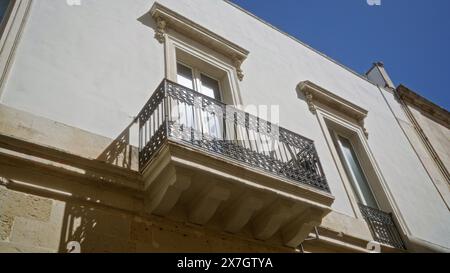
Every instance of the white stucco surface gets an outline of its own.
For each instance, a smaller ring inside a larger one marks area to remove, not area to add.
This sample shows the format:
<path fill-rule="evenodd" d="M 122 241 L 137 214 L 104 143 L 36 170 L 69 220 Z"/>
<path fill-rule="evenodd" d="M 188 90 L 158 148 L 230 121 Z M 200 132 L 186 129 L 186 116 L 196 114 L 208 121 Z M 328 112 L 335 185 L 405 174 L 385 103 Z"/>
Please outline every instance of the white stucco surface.
<path fill-rule="evenodd" d="M 82 0 L 82 6 L 67 6 L 66 1 L 40 0 L 34 2 L 1 101 L 6 105 L 108 137 L 115 138 L 131 121 L 145 103 L 164 76 L 164 48 L 154 39 L 153 20 L 146 14 L 154 2 L 149 0 Z M 374 85 L 282 33 L 277 31 L 226 2 L 206 0 L 160 0 L 161 3 L 225 38 L 250 51 L 249 57 L 242 66 L 246 78 L 239 85 L 244 104 L 281 105 L 280 121 L 282 126 L 314 140 L 333 194 L 336 198 L 333 208 L 338 212 L 353 216 L 353 211 L 316 117 L 309 111 L 306 102 L 297 96 L 296 87 L 299 82 L 309 80 L 369 111 L 366 121 L 366 127 L 370 135 L 368 142 L 392 194 L 411 233 L 426 241 L 450 248 L 450 214 L 433 187 L 431 181 L 410 145 L 379 89 Z M 395 113 L 402 111 L 390 93 L 385 92 L 386 98 Z"/>

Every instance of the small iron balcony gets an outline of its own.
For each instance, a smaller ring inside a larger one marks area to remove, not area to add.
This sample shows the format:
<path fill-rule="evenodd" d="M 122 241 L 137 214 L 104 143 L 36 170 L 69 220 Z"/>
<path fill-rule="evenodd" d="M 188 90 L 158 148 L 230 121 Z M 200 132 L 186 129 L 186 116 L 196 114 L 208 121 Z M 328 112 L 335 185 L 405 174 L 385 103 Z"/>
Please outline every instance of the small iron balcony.
<path fill-rule="evenodd" d="M 250 167 L 308 185 L 329 193 L 330 191 L 319 160 L 313 141 L 245 112 L 165 79 L 160 85 L 138 115 L 139 125 L 139 165 L 140 171 L 144 170 L 168 139 L 191 147 L 209 152 L 226 159 L 237 161 Z"/>
<path fill-rule="evenodd" d="M 405 249 L 405 246 L 397 228 L 390 213 L 383 212 L 383 211 L 360 204 L 359 205 L 362 214 L 369 226 L 375 241 L 401 249 Z"/>

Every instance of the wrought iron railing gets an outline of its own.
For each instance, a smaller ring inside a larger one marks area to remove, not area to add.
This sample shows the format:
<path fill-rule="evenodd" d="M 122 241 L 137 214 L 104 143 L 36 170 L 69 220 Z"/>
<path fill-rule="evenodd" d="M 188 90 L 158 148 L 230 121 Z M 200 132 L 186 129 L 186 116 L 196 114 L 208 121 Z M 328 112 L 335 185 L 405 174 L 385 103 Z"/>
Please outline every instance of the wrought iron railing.
<path fill-rule="evenodd" d="M 329 188 L 320 163 L 313 141 L 247 113 L 230 106 L 168 80 L 163 81 L 138 115 L 139 125 L 139 166 L 141 171 L 145 168 L 167 139 L 180 142 L 191 147 L 201 149 L 225 158 L 234 160 L 252 167 L 305 184 L 309 185 L 329 193 Z"/>
<path fill-rule="evenodd" d="M 372 234 L 374 238 L 377 242 L 385 244 L 401 249 L 405 249 L 405 246 L 395 223 L 393 220 L 392 214 L 384 212 L 378 209 L 373 208 L 360 204 L 359 205 L 362 214 L 369 226 L 371 230 Z"/>

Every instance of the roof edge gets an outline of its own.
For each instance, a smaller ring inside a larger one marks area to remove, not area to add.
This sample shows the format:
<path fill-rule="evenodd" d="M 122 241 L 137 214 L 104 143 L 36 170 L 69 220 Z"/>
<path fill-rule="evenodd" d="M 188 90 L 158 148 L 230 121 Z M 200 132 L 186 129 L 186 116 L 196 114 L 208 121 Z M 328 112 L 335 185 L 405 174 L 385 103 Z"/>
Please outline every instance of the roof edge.
<path fill-rule="evenodd" d="M 225 2 L 239 10 L 243 12 L 257 20 L 273 29 L 282 34 L 304 46 L 307 48 L 323 57 L 346 70 L 351 73 L 371 84 L 375 86 L 378 86 L 368 80 L 366 76 L 359 73 L 341 63 L 322 52 L 316 49 L 288 33 L 278 28 L 259 17 L 229 0 L 222 0 Z"/>
<path fill-rule="evenodd" d="M 438 105 L 426 98 L 420 95 L 404 85 L 400 84 L 396 89 L 396 91 L 399 97 L 406 102 L 418 108 L 422 111 L 428 114 L 442 123 L 448 128 L 450 128 L 450 112 L 444 108 Z"/>

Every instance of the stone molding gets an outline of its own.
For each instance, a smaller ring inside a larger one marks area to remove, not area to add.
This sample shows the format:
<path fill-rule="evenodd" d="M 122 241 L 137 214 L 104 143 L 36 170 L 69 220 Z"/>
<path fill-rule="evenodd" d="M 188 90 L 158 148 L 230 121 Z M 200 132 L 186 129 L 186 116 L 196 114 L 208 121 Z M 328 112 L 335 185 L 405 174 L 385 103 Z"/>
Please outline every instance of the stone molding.
<path fill-rule="evenodd" d="M 310 81 L 303 81 L 298 84 L 297 89 L 303 94 L 308 105 L 310 111 L 314 114 L 316 114 L 317 103 L 320 103 L 329 107 L 357 121 L 358 123 L 364 131 L 367 138 L 369 133 L 365 127 L 365 119 L 368 115 L 368 111 L 331 92 L 320 86 Z"/>
<path fill-rule="evenodd" d="M 445 109 L 437 105 L 402 85 L 400 85 L 396 90 L 399 98 L 408 104 L 416 107 L 421 111 L 429 115 L 434 119 L 445 127 L 450 129 L 450 113 Z"/>
<path fill-rule="evenodd" d="M 241 66 L 249 54 L 249 51 L 222 37 L 185 17 L 162 5 L 156 2 L 155 2 L 150 11 L 151 16 L 153 17 L 156 23 L 155 38 L 158 42 L 163 43 L 166 41 L 167 29 L 170 28 L 204 45 L 229 58 L 235 67 L 239 80 L 243 81 L 244 73 Z"/>
<path fill-rule="evenodd" d="M 410 108 L 416 108 L 432 120 L 445 127 L 450 129 L 450 113 L 446 110 L 429 101 L 406 87 L 401 84 L 395 91 L 405 113 L 418 135 L 432 159 L 447 182 L 450 183 L 450 174 L 441 158 L 430 141 L 420 124 L 412 112 Z M 444 198 L 445 203 L 447 203 Z"/>

